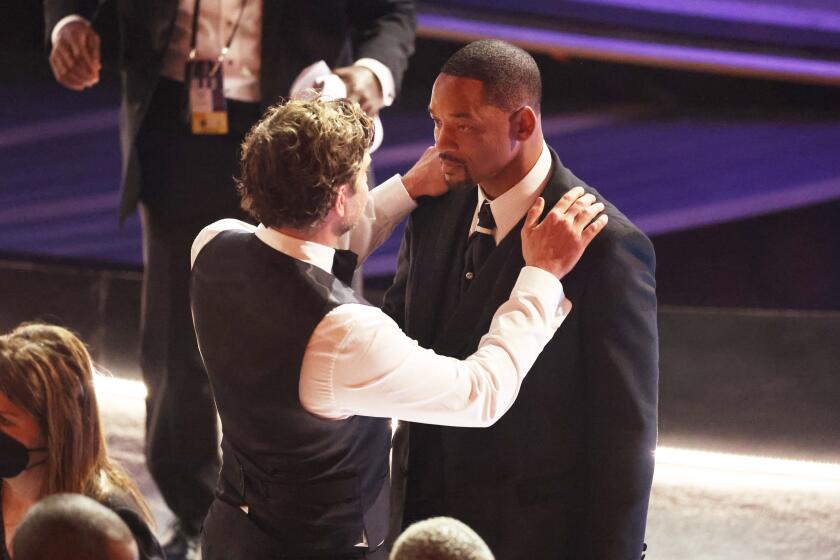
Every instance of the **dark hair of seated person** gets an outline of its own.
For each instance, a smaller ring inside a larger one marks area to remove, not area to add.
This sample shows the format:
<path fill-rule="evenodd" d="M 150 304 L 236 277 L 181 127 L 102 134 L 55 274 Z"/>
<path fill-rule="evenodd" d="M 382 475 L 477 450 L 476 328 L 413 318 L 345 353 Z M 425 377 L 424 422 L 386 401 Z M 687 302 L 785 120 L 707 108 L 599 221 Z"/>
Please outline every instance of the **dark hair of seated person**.
<path fill-rule="evenodd" d="M 48 558 L 52 560 L 138 560 L 138 549 L 131 530 L 116 513 L 98 502 L 80 494 L 55 494 L 42 500 L 31 507 L 15 532 L 12 547 L 14 560 L 42 560 Z"/>

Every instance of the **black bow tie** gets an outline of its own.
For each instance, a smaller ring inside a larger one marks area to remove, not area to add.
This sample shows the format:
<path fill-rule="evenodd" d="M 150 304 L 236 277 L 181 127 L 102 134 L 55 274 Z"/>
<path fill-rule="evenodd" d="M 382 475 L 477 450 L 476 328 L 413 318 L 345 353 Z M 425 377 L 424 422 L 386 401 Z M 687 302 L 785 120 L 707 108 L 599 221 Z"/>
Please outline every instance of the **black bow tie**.
<path fill-rule="evenodd" d="M 333 275 L 348 286 L 351 284 L 356 267 L 358 256 L 352 251 L 348 250 L 336 249 L 333 262 L 332 271 Z"/>

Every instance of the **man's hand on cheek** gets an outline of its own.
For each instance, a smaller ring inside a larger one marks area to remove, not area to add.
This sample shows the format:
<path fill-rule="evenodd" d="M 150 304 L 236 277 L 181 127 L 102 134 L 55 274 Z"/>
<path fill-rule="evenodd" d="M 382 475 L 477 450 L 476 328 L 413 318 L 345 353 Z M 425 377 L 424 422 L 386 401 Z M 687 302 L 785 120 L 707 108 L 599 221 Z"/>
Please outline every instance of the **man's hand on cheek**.
<path fill-rule="evenodd" d="M 449 188 L 444 179 L 443 172 L 441 168 L 438 151 L 433 147 L 429 147 L 411 169 L 402 177 L 403 183 L 410 196 L 415 200 L 421 196 L 439 196 L 448 192 Z"/>

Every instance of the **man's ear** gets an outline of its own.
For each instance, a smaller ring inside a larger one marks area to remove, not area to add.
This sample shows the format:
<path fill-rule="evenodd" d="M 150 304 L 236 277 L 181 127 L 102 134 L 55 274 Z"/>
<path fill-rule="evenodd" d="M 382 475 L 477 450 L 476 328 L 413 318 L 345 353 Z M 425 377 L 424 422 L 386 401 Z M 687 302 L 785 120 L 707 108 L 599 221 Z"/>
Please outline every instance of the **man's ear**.
<path fill-rule="evenodd" d="M 346 213 L 347 209 L 347 202 L 349 195 L 349 184 L 343 184 L 338 187 L 337 194 L 334 205 L 334 209 L 339 217 L 344 217 Z"/>
<path fill-rule="evenodd" d="M 514 138 L 519 141 L 524 141 L 529 139 L 535 131 L 537 126 L 538 116 L 532 107 L 527 105 L 514 112 L 511 118 L 511 131 Z"/>

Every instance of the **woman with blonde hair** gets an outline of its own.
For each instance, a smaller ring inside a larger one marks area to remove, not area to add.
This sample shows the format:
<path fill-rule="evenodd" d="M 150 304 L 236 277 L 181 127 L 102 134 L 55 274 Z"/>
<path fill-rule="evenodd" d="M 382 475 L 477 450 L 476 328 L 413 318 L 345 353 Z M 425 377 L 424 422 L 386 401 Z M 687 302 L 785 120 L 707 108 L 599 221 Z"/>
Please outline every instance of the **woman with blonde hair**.
<path fill-rule="evenodd" d="M 78 493 L 92 498 L 113 510 L 125 521 L 134 535 L 142 560 L 163 558 L 160 546 L 150 529 L 151 515 L 137 487 L 124 471 L 109 458 L 101 426 L 93 379 L 91 358 L 83 343 L 72 333 L 62 327 L 34 323 L 22 325 L 0 338 L 0 466 L 2 509 L 2 539 L 0 543 L 0 560 L 9 560 L 9 548 L 16 528 L 31 506 L 44 497 L 59 493 Z"/>

